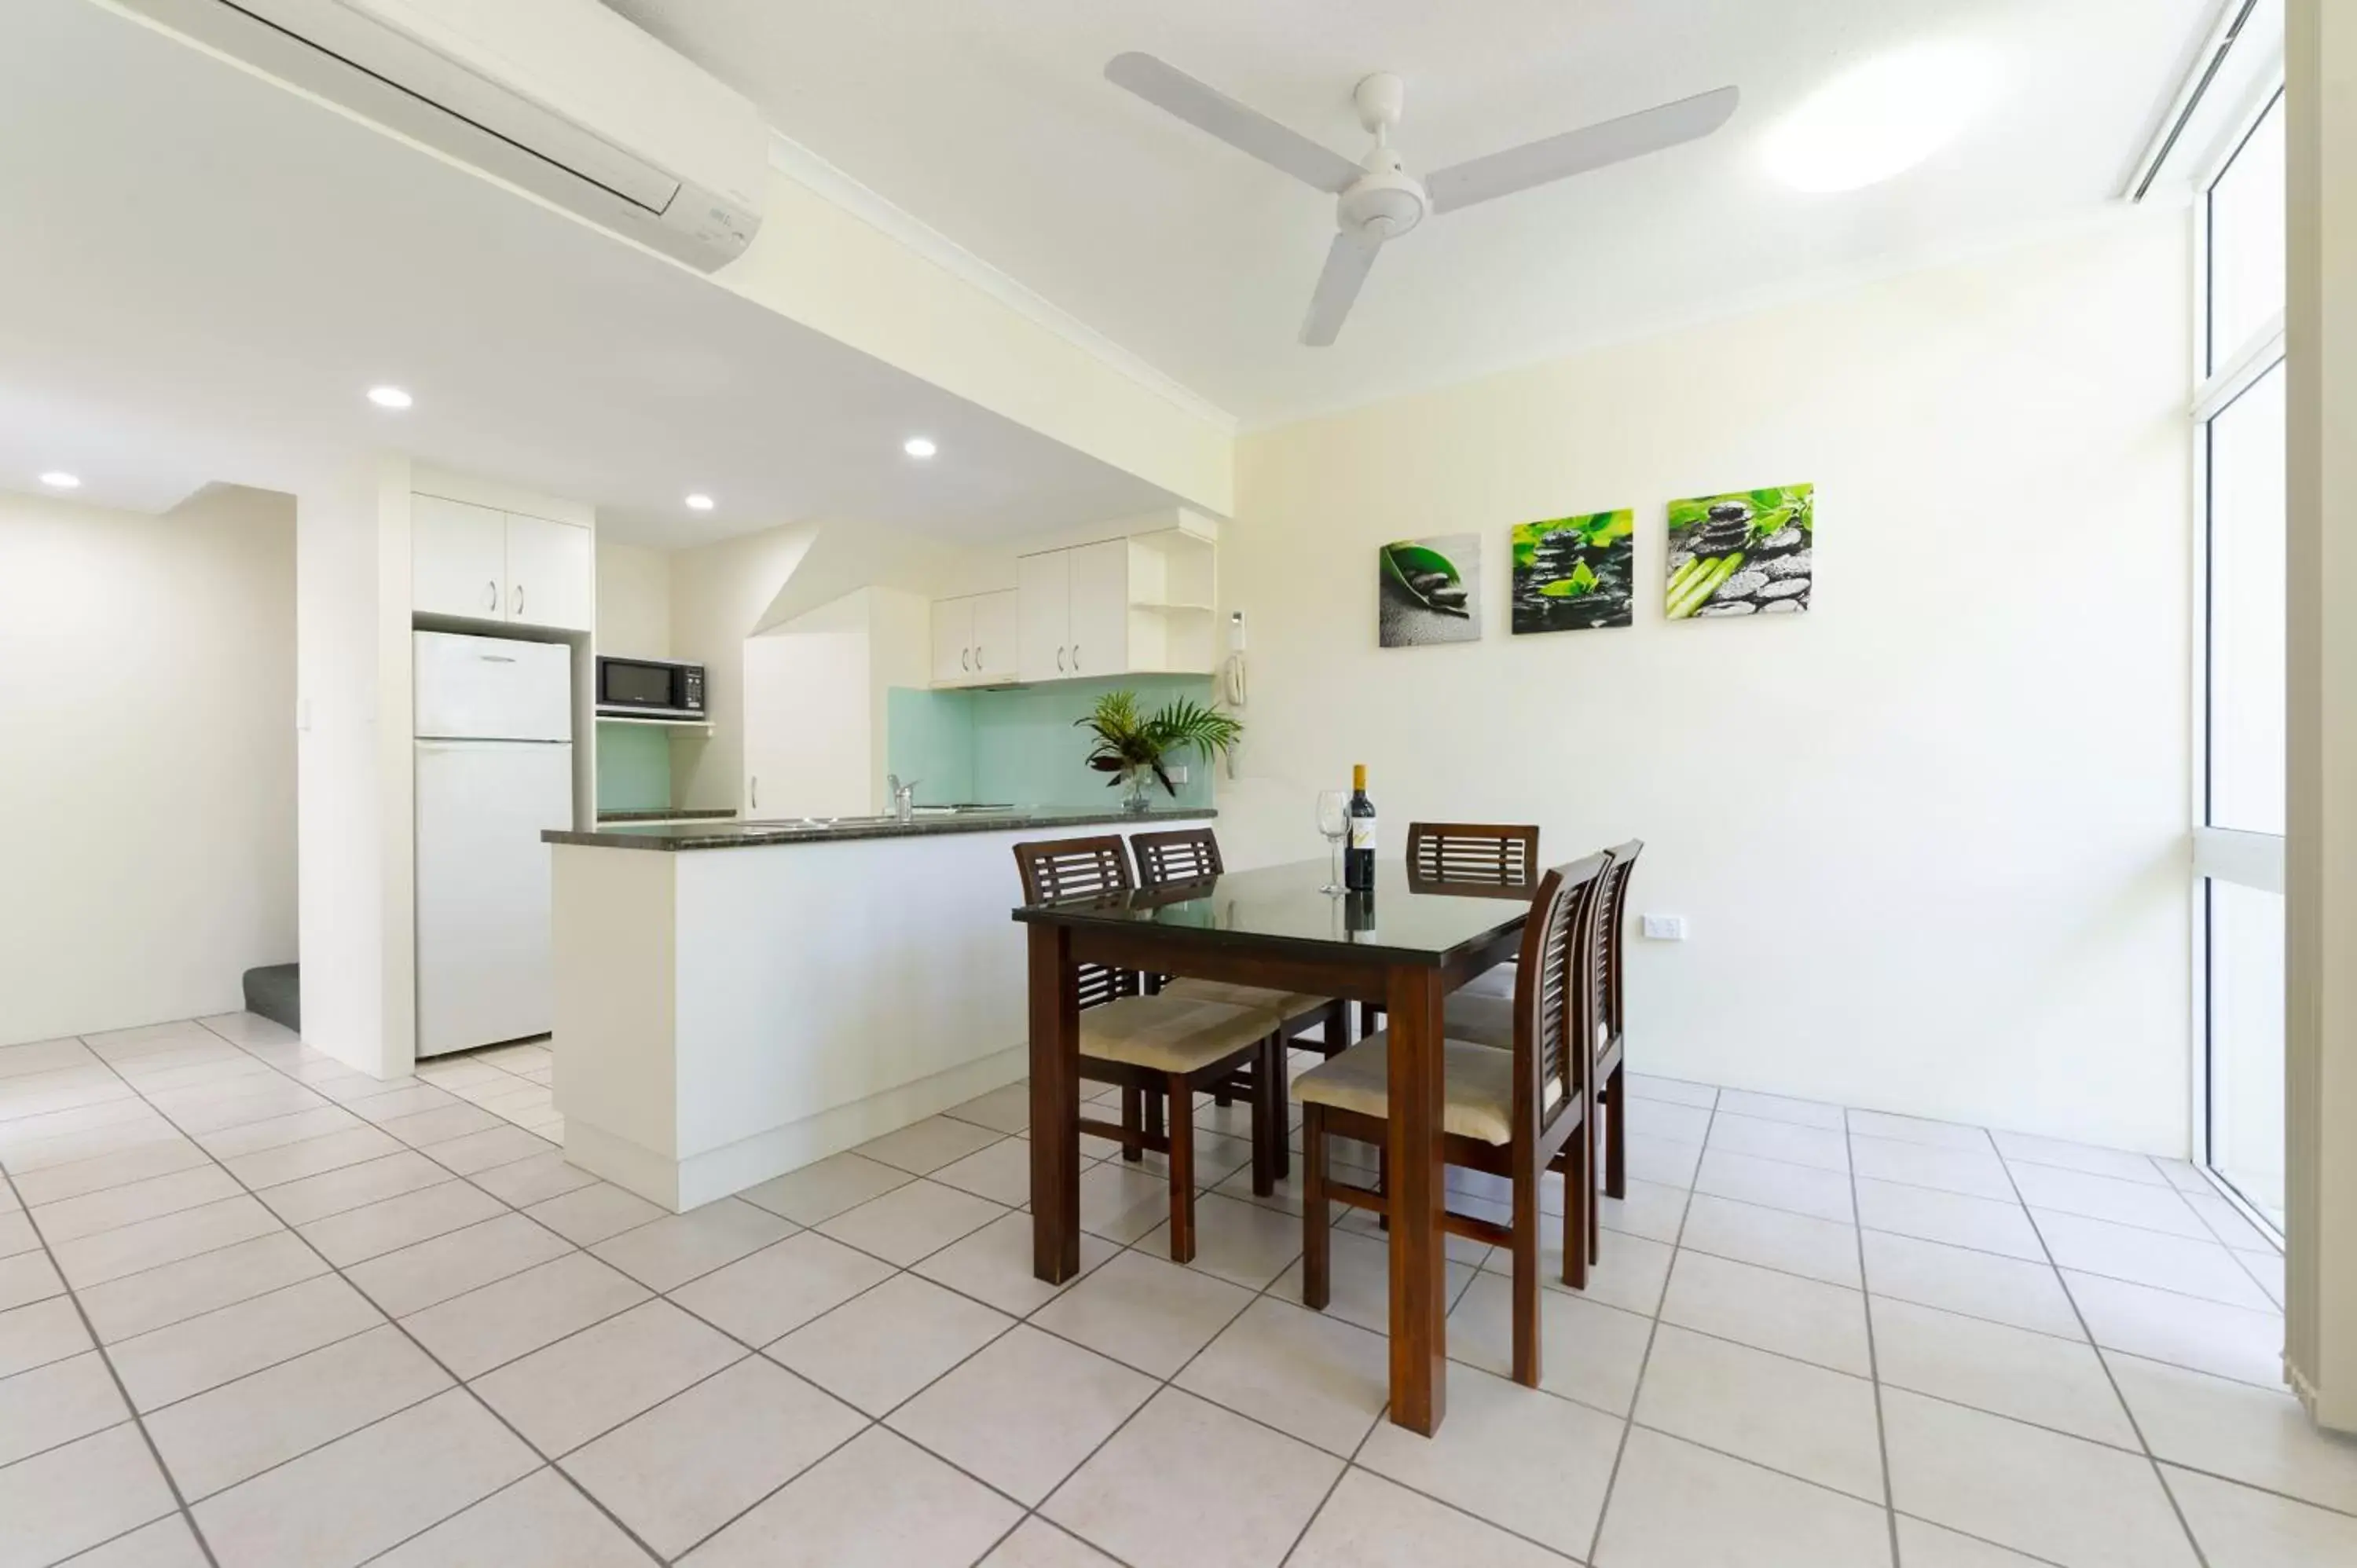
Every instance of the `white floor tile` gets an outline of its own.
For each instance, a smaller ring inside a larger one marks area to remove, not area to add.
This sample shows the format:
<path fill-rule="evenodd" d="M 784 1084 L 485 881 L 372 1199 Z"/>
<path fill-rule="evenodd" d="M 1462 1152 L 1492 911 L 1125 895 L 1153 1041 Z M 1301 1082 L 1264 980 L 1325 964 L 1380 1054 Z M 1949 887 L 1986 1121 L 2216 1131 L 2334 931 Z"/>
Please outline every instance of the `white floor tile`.
<path fill-rule="evenodd" d="M 372 1561 L 370 1568 L 647 1568 L 648 1555 L 555 1470 L 544 1468 L 483 1499 Z"/>
<path fill-rule="evenodd" d="M 2012 1172 L 2021 1199 L 2030 1208 L 2082 1216 L 2205 1240 L 2216 1238 L 2174 1187 L 2022 1162 Z"/>
<path fill-rule="evenodd" d="M 0 1536 L 0 1563 L 8 1568 L 41 1568 L 130 1530 L 173 1510 L 177 1505 L 137 1427 L 125 1422 L 0 1469 L 0 1519 L 9 1522 Z"/>
<path fill-rule="evenodd" d="M 225 1170 L 209 1164 L 34 1207 L 29 1212 L 41 1235 L 50 1245 L 239 1196 L 243 1190 Z"/>
<path fill-rule="evenodd" d="M 2296 1399 L 2286 1391 L 2272 1391 L 2114 1352 L 2104 1357 L 2149 1449 L 2157 1458 L 2287 1495 L 2347 1513 L 2357 1513 L 2357 1440 L 2321 1432 L 2310 1422 Z"/>
<path fill-rule="evenodd" d="M 1847 1138 L 1838 1126 L 1809 1125 L 1735 1113 L 1723 1103 L 1710 1122 L 1706 1147 L 1847 1174 L 1849 1168 Z"/>
<path fill-rule="evenodd" d="M 1389 1247 L 1381 1236 L 1337 1230 L 1333 1235 L 1329 1261 L 1329 1300 L 1327 1315 L 1377 1333 L 1389 1333 Z M 1445 1297 L 1452 1303 L 1458 1299 L 1477 1271 L 1467 1265 L 1452 1262 L 1446 1264 Z M 1302 1265 L 1297 1261 L 1268 1293 L 1291 1304 L 1301 1303 Z"/>
<path fill-rule="evenodd" d="M 1631 1095 L 1626 1116 L 1627 1128 L 1631 1135 L 1699 1145 L 1705 1141 L 1711 1124 L 1712 1112 L 1708 1106 L 1689 1105 Z"/>
<path fill-rule="evenodd" d="M 1023 1132 L 1028 1127 L 1029 1117 L 1029 1090 L 1027 1084 L 1018 1083 L 1006 1086 L 952 1108 L 946 1115 L 1006 1134 Z"/>
<path fill-rule="evenodd" d="M 1161 1391 L 1064 1484 L 1040 1509 L 1046 1517 L 1137 1568 L 1197 1568 L 1198 1564 L 1276 1564 L 1315 1514 L 1343 1468 L 1341 1460 L 1178 1390 Z"/>
<path fill-rule="evenodd" d="M 2079 1319 L 2056 1272 L 2047 1264 L 2011 1258 L 1869 1230 L 1862 1234 L 1869 1293 L 2067 1337 L 2084 1338 Z"/>
<path fill-rule="evenodd" d="M 1901 1568 L 2042 1568 L 2040 1562 L 2004 1548 L 1901 1514 L 1895 1519 Z"/>
<path fill-rule="evenodd" d="M 2147 1286 L 2067 1271 L 2061 1275 L 2096 1344 L 2146 1359 L 2178 1365 L 2273 1390 L 2283 1388 L 2284 1322 L 2278 1314 L 2230 1306 Z"/>
<path fill-rule="evenodd" d="M 93 1344 L 70 1298 L 56 1296 L 0 1313 L 0 1378 L 10 1378 L 27 1370 L 86 1352 Z"/>
<path fill-rule="evenodd" d="M 1619 1200 L 1598 1193 L 1602 1228 L 1662 1242 L 1675 1242 L 1690 1199 L 1690 1189 L 1641 1180 L 1632 1176 L 1625 1182 L 1626 1197 Z M 1542 1206 L 1551 1214 L 1562 1213 L 1559 1181 L 1542 1185 Z"/>
<path fill-rule="evenodd" d="M 2281 1244 L 2251 1223 L 2234 1205 L 2206 1186 L 2195 1190 L 2179 1189 L 2179 1195 L 2202 1220 L 2213 1235 L 2237 1251 L 2253 1251 L 2281 1256 Z"/>
<path fill-rule="evenodd" d="M 669 1211 L 615 1185 L 600 1182 L 576 1188 L 529 1207 L 525 1210 L 532 1218 L 581 1246 L 589 1246 L 664 1216 Z"/>
<path fill-rule="evenodd" d="M 1847 1129 L 1854 1135 L 1876 1137 L 1893 1141 L 1968 1150 L 1987 1150 L 1994 1147 L 1987 1133 L 1979 1127 L 1934 1120 L 1853 1109 L 1846 1113 Z"/>
<path fill-rule="evenodd" d="M 1551 1229 L 1544 1235 L 1541 1251 L 1542 1283 L 1545 1288 L 1582 1295 L 1590 1300 L 1649 1316 L 1658 1311 L 1675 1251 L 1670 1246 L 1638 1237 L 1609 1232 L 1602 1237 L 1599 1260 L 1590 1264 L 1587 1286 L 1576 1293 L 1563 1283 L 1559 1233 Z M 1511 1273 L 1512 1257 L 1507 1249 L 1492 1249 L 1480 1265 L 1484 1273 Z"/>
<path fill-rule="evenodd" d="M 767 1345 L 892 1276 L 892 1267 L 814 1231 L 803 1231 L 678 1287 L 672 1299 L 740 1340 L 757 1348 Z"/>
<path fill-rule="evenodd" d="M 71 1568 L 210 1568 L 210 1563 L 183 1516 L 175 1512 L 71 1559 Z"/>
<path fill-rule="evenodd" d="M 2127 1449 L 2138 1448 L 2138 1440 L 2099 1357 L 2087 1344 L 1884 1298 L 1874 1303 L 1873 1316 L 1878 1371 L 1883 1382 Z"/>
<path fill-rule="evenodd" d="M 1858 1378 L 1664 1325 L 1657 1332 L 1635 1413 L 1639 1423 L 1878 1504 L 1882 1498 L 1883 1478 L 1872 1383 Z"/>
<path fill-rule="evenodd" d="M 1281 1211 L 1206 1192 L 1195 1197 L 1197 1255 L 1188 1266 L 1256 1291 L 1265 1287 L 1302 1253 L 1303 1220 Z M 1138 1241 L 1138 1249 L 1167 1257 L 1170 1247 L 1168 1220 Z"/>
<path fill-rule="evenodd" d="M 1743 1568 L 1890 1568 L 1889 1520 L 1879 1507 L 1639 1427 L 1631 1433 L 1605 1516 L 1595 1561 L 1610 1568 L 1695 1568 L 1699 1564 L 1741 1564 Z"/>
<path fill-rule="evenodd" d="M 1028 1518 L 985 1559 L 980 1568 L 1122 1568 L 1116 1561 L 1035 1514 Z"/>
<path fill-rule="evenodd" d="M 1078 1178 L 1080 1229 L 1121 1245 L 1134 1242 L 1168 1220 L 1169 1196 L 1168 1181 L 1113 1158 L 1082 1169 Z"/>
<path fill-rule="evenodd" d="M 1020 1509 L 887 1429 L 871 1427 L 734 1522 L 683 1560 L 693 1568 L 956 1568 L 978 1559 L 1022 1517 Z"/>
<path fill-rule="evenodd" d="M 2357 1559 L 2357 1519 L 2166 1465 L 2163 1473 L 2212 1568 L 2341 1568 Z"/>
<path fill-rule="evenodd" d="M 1189 1363 L 1176 1380 L 1178 1386 L 1344 1458 L 1355 1451 L 1388 1402 L 1388 1340 L 1365 1329 L 1274 1297 L 1262 1297 Z"/>
<path fill-rule="evenodd" d="M 999 1142 L 1004 1135 L 991 1129 L 946 1116 L 932 1116 L 858 1146 L 854 1152 L 863 1157 L 915 1175 L 925 1175 Z"/>
<path fill-rule="evenodd" d="M 665 1558 L 679 1555 L 862 1430 L 866 1418 L 769 1360 L 750 1356 L 694 1384 L 565 1457 L 562 1466 Z"/>
<path fill-rule="evenodd" d="M 2147 1457 L 1889 1388 L 1882 1405 L 1895 1507 L 1901 1511 L 2073 1568 L 2193 1568 L 2195 1556 Z"/>
<path fill-rule="evenodd" d="M 1856 1220 L 1850 1176 L 1846 1172 L 1831 1171 L 1741 1154 L 1721 1147 L 1706 1149 L 1694 1183 L 1695 1191 L 1846 1223 Z"/>
<path fill-rule="evenodd" d="M 1662 1321 L 1864 1378 L 1873 1370 L 1863 1292 L 1693 1251 L 1680 1251 L 1662 1306 Z"/>
<path fill-rule="evenodd" d="M 1571 1561 L 1360 1468 L 1347 1472 L 1286 1563 L 1286 1568 L 1562 1568 Z"/>
<path fill-rule="evenodd" d="M 1856 1182 L 1860 1221 L 1864 1228 L 2044 1263 L 2048 1260 L 2045 1248 L 2025 1208 L 2011 1199 L 1996 1200 L 1861 1176 Z"/>
<path fill-rule="evenodd" d="M 932 1170 L 931 1179 L 1012 1208 L 1029 1203 L 1031 1144 L 1027 1139 L 1007 1137 Z"/>
<path fill-rule="evenodd" d="M 1632 1130 L 1629 1134 L 1625 1166 L 1630 1176 L 1679 1188 L 1693 1187 L 1704 1147 L 1699 1144 L 1644 1136 Z"/>
<path fill-rule="evenodd" d="M 571 1244 L 522 1215 L 504 1212 L 496 1218 L 359 1262 L 347 1271 L 347 1277 L 390 1316 L 404 1316 L 572 1251 Z"/>
<path fill-rule="evenodd" d="M 794 1224 L 759 1208 L 731 1198 L 724 1198 L 683 1214 L 664 1216 L 592 1247 L 593 1253 L 658 1292 L 667 1292 L 792 1234 Z"/>
<path fill-rule="evenodd" d="M 1860 1176 L 2003 1201 L 2016 1201 L 2016 1194 L 2005 1165 L 1986 1144 L 1955 1146 L 1856 1135 L 1851 1138 L 1853 1167 Z"/>
<path fill-rule="evenodd" d="M 901 1273 L 770 1345 L 766 1354 L 871 1416 L 882 1416 L 1012 1326 L 1011 1318 L 909 1273 Z"/>
<path fill-rule="evenodd" d="M 195 1518 L 224 1568 L 345 1568 L 366 1560 L 527 1474 L 539 1465 L 528 1448 L 466 1391 L 454 1390 L 348 1435 L 194 1506 Z"/>
<path fill-rule="evenodd" d="M 2180 1238 L 2105 1221 L 2033 1208 L 2031 1212 L 2058 1267 L 2142 1283 L 2255 1310 L 2268 1310 L 2274 1304 L 2227 1248 L 2213 1240 Z"/>
<path fill-rule="evenodd" d="M 533 1445 L 549 1457 L 557 1458 L 747 1355 L 744 1348 L 667 1301 L 654 1299 L 553 1343 L 474 1380 L 471 1387 Z"/>
<path fill-rule="evenodd" d="M 142 1144 L 117 1153 L 14 1175 L 14 1185 L 25 1204 L 37 1207 L 129 1183 L 210 1165 L 211 1156 L 191 1140 L 175 1137 L 162 1141 Z"/>
<path fill-rule="evenodd" d="M 841 1241 L 904 1267 L 977 1230 L 1007 1211 L 1004 1206 L 920 1178 L 826 1220 L 816 1229 Z"/>
<path fill-rule="evenodd" d="M 471 1176 L 529 1158 L 556 1153 L 547 1141 L 520 1127 L 500 1126 L 431 1144 L 431 1159 L 460 1176 Z"/>
<path fill-rule="evenodd" d="M 251 1196 L 241 1196 L 53 1245 L 51 1255 L 70 1285 L 80 1290 L 281 1230 L 280 1220 Z"/>
<path fill-rule="evenodd" d="M 1632 1405 L 1652 1329 L 1651 1320 L 1564 1291 L 1540 1291 L 1539 1334 L 1541 1389 L 1624 1415 Z M 1507 1379 L 1512 1375 L 1512 1275 L 1484 1271 L 1455 1302 L 1448 1318 L 1448 1358 Z M 1378 1376 L 1379 1388 L 1388 1375 Z"/>
<path fill-rule="evenodd" d="M 335 1266 L 345 1267 L 444 1234 L 475 1225 L 509 1212 L 503 1204 L 467 1182 L 453 1177 L 442 1183 L 297 1226 L 298 1232 Z"/>
<path fill-rule="evenodd" d="M 1171 1377 L 1252 1303 L 1252 1293 L 1221 1280 L 1136 1251 L 1123 1251 L 1032 1316 L 1037 1325 L 1158 1378 Z"/>
<path fill-rule="evenodd" d="M 397 1329 L 387 1324 L 221 1386 L 146 1416 L 146 1428 L 185 1497 L 195 1501 L 449 1388 L 452 1380 Z"/>
<path fill-rule="evenodd" d="M 1028 1316 L 1077 1283 L 1077 1278 L 1057 1286 L 1038 1280 L 1033 1273 L 1032 1219 L 1028 1213 L 1008 1213 L 962 1240 L 927 1257 L 913 1267 L 915 1273 L 1017 1316 Z M 1096 1268 L 1118 1251 L 1114 1244 L 1083 1230 L 1079 1240 L 1082 1276 Z"/>
<path fill-rule="evenodd" d="M 2009 1164 L 2034 1163 L 2155 1185 L 2170 1185 L 2154 1160 L 2143 1155 L 2034 1135 L 1999 1131 L 1991 1133 L 1998 1150 Z"/>
<path fill-rule="evenodd" d="M 737 1196 L 804 1226 L 813 1226 L 915 1179 L 909 1173 L 846 1151 L 751 1187 Z"/>
<path fill-rule="evenodd" d="M 1038 1506 L 1156 1391 L 1154 1380 L 1113 1360 L 1025 1325 L 1017 1325 L 894 1412 L 887 1424 L 943 1458 L 1028 1506 Z"/>
<path fill-rule="evenodd" d="M 101 1340 L 111 1344 L 328 1273 L 328 1265 L 291 1230 L 281 1230 L 80 1291 L 80 1300 Z"/>
<path fill-rule="evenodd" d="M 0 1379 L 0 1467 L 128 1419 L 130 1413 L 102 1358 L 91 1350 Z"/>
<path fill-rule="evenodd" d="M 1710 1109 L 1716 1102 L 1720 1092 L 1711 1086 L 1628 1071 L 1625 1079 L 1633 1098 L 1643 1098 Z"/>
<path fill-rule="evenodd" d="M 385 1316 L 341 1278 L 327 1274 L 113 1345 L 110 1357 L 136 1408 L 148 1412 L 381 1325 Z"/>
<path fill-rule="evenodd" d="M 458 1377 L 470 1379 L 647 1299 L 646 1288 L 595 1258 L 576 1251 L 444 1301 L 403 1318 L 403 1325 Z"/>
<path fill-rule="evenodd" d="M 1595 1530 L 1625 1423 L 1585 1405 L 1537 1392 L 1469 1368 L 1451 1369 L 1447 1415 L 1439 1434 L 1426 1439 L 1385 1421 L 1377 1424 L 1359 1455 L 1358 1465 L 1569 1556 L 1585 1557 Z"/>
<path fill-rule="evenodd" d="M 1717 1104 L 1718 1112 L 1781 1122 L 1791 1124 L 1841 1132 L 1845 1127 L 1844 1111 L 1840 1107 L 1822 1102 L 1782 1096 L 1731 1089 L 1719 1090 Z"/>
<path fill-rule="evenodd" d="M 263 1190 L 258 1196 L 285 1223 L 298 1226 L 451 1181 L 450 1172 L 414 1151 L 404 1150 L 378 1159 L 356 1164 Z"/>
<path fill-rule="evenodd" d="M 565 1161 L 560 1151 L 551 1150 L 516 1161 L 475 1171 L 468 1176 L 475 1184 L 511 1206 L 525 1208 L 598 1182 L 597 1176 Z M 453 1148 L 474 1141 L 470 1138 L 434 1146 L 431 1157 L 447 1164 L 445 1157 Z"/>
<path fill-rule="evenodd" d="M 1678 1241 L 1683 1248 L 1854 1288 L 1862 1288 L 1863 1279 L 1857 1229 L 1849 1224 L 1745 1204 L 1708 1195 L 1695 1196 Z"/>

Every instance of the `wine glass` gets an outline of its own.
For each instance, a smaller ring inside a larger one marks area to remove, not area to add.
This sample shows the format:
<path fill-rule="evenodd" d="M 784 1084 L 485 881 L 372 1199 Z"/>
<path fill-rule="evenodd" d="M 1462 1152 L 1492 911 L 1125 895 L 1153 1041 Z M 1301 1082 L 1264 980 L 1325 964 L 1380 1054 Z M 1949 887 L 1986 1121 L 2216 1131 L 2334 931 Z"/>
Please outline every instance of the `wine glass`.
<path fill-rule="evenodd" d="M 1349 829 L 1348 807 L 1350 793 L 1337 789 L 1319 791 L 1317 801 L 1317 817 L 1319 832 L 1329 843 L 1331 853 L 1330 881 L 1320 891 L 1331 897 L 1346 891 L 1341 885 L 1341 846 Z"/>

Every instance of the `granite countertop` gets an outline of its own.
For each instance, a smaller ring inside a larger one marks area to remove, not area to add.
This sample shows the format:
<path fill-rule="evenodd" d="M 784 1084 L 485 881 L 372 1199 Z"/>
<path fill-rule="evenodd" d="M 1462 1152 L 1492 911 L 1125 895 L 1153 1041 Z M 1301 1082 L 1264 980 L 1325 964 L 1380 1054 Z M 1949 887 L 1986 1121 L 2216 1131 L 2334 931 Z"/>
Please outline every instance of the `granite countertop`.
<path fill-rule="evenodd" d="M 1211 808 L 1160 808 L 1140 812 L 1085 808 L 1017 807 L 1004 810 L 918 816 L 906 823 L 891 817 L 836 818 L 831 825 L 808 820 L 618 822 L 588 832 L 544 830 L 541 838 L 548 843 L 671 852 L 760 846 L 823 841 L 840 841 L 1037 829 L 1058 830 L 1092 824 L 1144 825 L 1216 817 Z"/>
<path fill-rule="evenodd" d="M 630 809 L 601 810 L 597 814 L 597 822 L 604 823 L 733 820 L 739 814 L 734 808 L 705 808 L 701 809 Z"/>

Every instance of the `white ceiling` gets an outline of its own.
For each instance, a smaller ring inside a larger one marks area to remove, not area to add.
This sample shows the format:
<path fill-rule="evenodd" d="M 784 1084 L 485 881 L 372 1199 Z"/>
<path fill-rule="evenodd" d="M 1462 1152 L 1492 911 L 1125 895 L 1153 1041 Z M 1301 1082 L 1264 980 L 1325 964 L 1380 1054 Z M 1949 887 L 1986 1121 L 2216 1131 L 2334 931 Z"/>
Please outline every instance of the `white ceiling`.
<path fill-rule="evenodd" d="M 213 479 L 291 489 L 339 456 L 393 446 L 445 466 L 591 501 L 617 537 L 675 546 L 799 519 L 847 517 L 978 538 L 1135 512 L 1168 501 L 1156 488 L 879 364 L 694 276 L 83 0 L 8 0 L 0 48 L 0 488 L 31 490 L 45 469 L 80 473 L 87 500 L 157 510 Z M 389 416 L 362 399 L 378 381 L 409 387 L 417 406 Z M 941 443 L 931 464 L 904 458 L 901 439 L 920 429 Z M 681 498 L 699 489 L 720 499 L 708 516 L 685 511 Z"/>
<path fill-rule="evenodd" d="M 2115 195 L 2217 0 L 899 0 L 870 5 L 781 5 L 773 0 L 608 0 L 762 104 L 776 128 L 1124 348 L 1253 425 L 1447 381 L 1803 289 L 1829 275 L 1932 258 L 2083 211 Z M 1106 59 L 1146 49 L 1354 158 L 1367 144 L 1349 108 L 1351 84 L 1375 69 L 1405 77 L 1408 104 L 1395 142 L 1422 171 L 1730 82 L 1745 94 L 1736 119 L 1712 140 L 1437 220 L 1385 251 L 1336 348 L 1308 350 L 1294 338 L 1333 226 L 1330 200 L 1167 117 L 1101 79 Z M 1770 182 L 1758 156 L 1762 130 L 1838 70 L 1893 47 L 1935 39 L 1975 40 L 1994 50 L 2003 72 L 1998 97 L 1948 152 L 1888 185 L 1840 196 L 1799 196 Z"/>

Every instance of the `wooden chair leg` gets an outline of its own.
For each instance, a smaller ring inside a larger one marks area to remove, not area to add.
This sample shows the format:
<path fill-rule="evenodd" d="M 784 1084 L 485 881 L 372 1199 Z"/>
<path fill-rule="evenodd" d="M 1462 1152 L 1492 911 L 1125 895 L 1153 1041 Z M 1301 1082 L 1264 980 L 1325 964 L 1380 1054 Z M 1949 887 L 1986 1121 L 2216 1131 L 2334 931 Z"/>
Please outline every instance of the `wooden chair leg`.
<path fill-rule="evenodd" d="M 1261 1043 L 1254 1078 L 1251 1114 L 1253 1190 L 1257 1197 L 1273 1196 L 1277 1180 L 1277 1159 L 1286 1141 L 1274 1086 L 1277 1079 L 1276 1064 L 1281 1047 L 1281 1036 L 1272 1035 Z"/>
<path fill-rule="evenodd" d="M 1191 1113 L 1191 1092 L 1183 1075 L 1172 1074 L 1169 1079 L 1170 1113 L 1168 1144 L 1170 1217 L 1170 1256 L 1174 1262 L 1183 1264 L 1193 1261 L 1196 1251 L 1194 1188 L 1193 1127 Z"/>
<path fill-rule="evenodd" d="M 1143 1143 L 1137 1135 L 1144 1128 L 1141 1092 L 1135 1086 L 1125 1086 L 1122 1090 L 1122 1124 L 1125 1133 L 1131 1134 L 1123 1140 L 1122 1157 L 1125 1163 L 1137 1163 L 1141 1161 L 1145 1151 Z"/>
<path fill-rule="evenodd" d="M 1324 1107 L 1313 1102 L 1305 1107 L 1304 1146 L 1304 1239 L 1303 1304 L 1312 1310 L 1323 1311 L 1329 1304 L 1330 1285 L 1330 1218 L 1325 1189 Z"/>
<path fill-rule="evenodd" d="M 1338 1001 L 1329 1004 L 1322 1022 L 1321 1045 L 1322 1053 L 1329 1059 L 1348 1048 L 1350 1042 L 1348 1013 L 1349 1004 Z"/>
<path fill-rule="evenodd" d="M 1605 1086 L 1606 1137 L 1605 1193 L 1619 1200 L 1626 1197 L 1626 1165 L 1624 1066 L 1615 1068 Z"/>
<path fill-rule="evenodd" d="M 1588 1265 L 1587 1210 L 1590 1208 L 1592 1184 L 1587 1161 L 1587 1141 L 1583 1134 L 1566 1139 L 1560 1158 L 1565 1167 L 1563 1233 L 1564 1283 L 1572 1289 L 1583 1290 L 1587 1287 Z"/>
<path fill-rule="evenodd" d="M 1144 1132 L 1151 1138 L 1158 1140 L 1164 1133 L 1164 1095 L 1159 1088 L 1148 1088 L 1142 1090 Z"/>
<path fill-rule="evenodd" d="M 1539 1388 L 1541 1380 L 1540 1312 L 1541 1308 L 1541 1230 L 1544 1219 L 1537 1200 L 1541 1172 L 1534 1169 L 1516 1174 L 1512 1196 L 1512 1353 L 1513 1380 L 1528 1387 Z M 1529 1155 L 1518 1156 L 1518 1164 L 1532 1163 Z"/>
<path fill-rule="evenodd" d="M 1577 1141 L 1582 1144 L 1584 1163 L 1588 1176 L 1583 1198 L 1586 1212 L 1586 1240 L 1587 1260 L 1591 1264 L 1600 1260 L 1600 1204 L 1598 1193 L 1598 1140 L 1601 1134 L 1601 1115 L 1592 1100 Z"/>
<path fill-rule="evenodd" d="M 1389 1177 L 1389 1145 L 1387 1140 L 1377 1146 L 1377 1176 L 1376 1191 L 1386 1199 L 1387 1208 L 1378 1214 L 1378 1229 L 1387 1232 L 1391 1228 L 1388 1202 L 1392 1191 Z"/>

